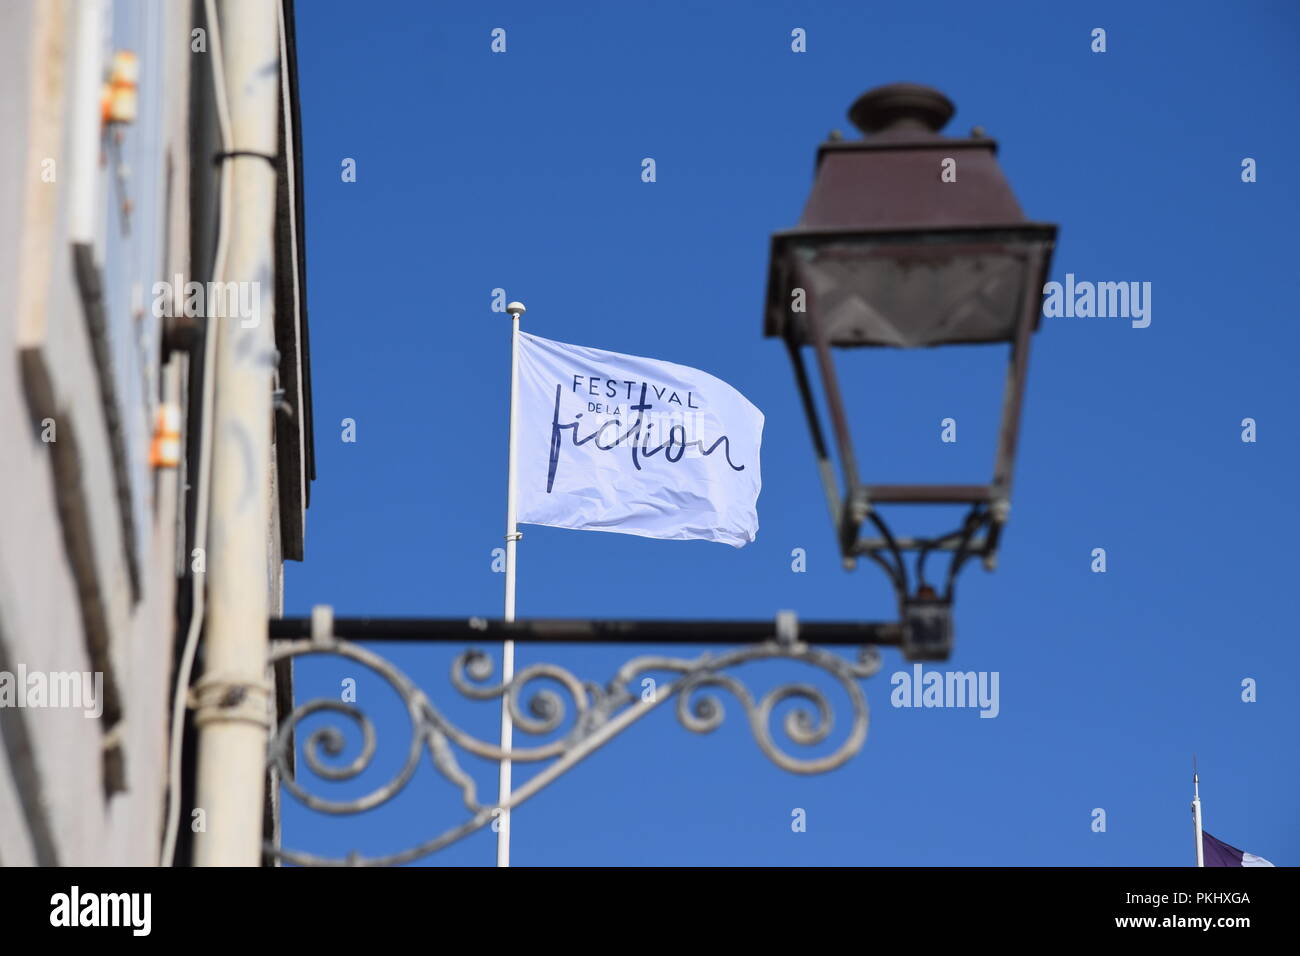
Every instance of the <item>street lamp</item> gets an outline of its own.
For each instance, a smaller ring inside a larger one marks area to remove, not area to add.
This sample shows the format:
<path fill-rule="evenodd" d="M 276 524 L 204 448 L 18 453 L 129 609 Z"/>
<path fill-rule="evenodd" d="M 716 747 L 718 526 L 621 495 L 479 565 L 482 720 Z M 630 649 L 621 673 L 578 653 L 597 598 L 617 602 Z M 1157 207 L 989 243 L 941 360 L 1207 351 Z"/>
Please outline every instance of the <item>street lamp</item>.
<path fill-rule="evenodd" d="M 886 570 L 898 595 L 906 656 L 913 660 L 946 660 L 952 645 L 951 607 L 955 577 L 965 561 L 978 555 L 992 571 L 1001 531 L 1008 516 L 1014 458 L 1031 338 L 1040 317 L 1041 290 L 1048 272 L 1057 226 L 1026 220 L 996 159 L 996 143 L 976 127 L 968 139 L 938 133 L 955 112 L 952 102 L 937 90 L 913 84 L 892 84 L 863 93 L 848 113 L 865 138 L 854 142 L 833 137 L 818 148 L 814 184 L 798 226 L 772 235 L 764 334 L 782 337 L 788 346 L 846 568 L 866 554 Z M 832 349 L 868 347 L 922 348 L 961 343 L 1010 343 L 1010 359 L 992 481 L 981 485 L 874 485 L 861 482 Z M 936 537 L 901 537 L 892 533 L 876 504 L 969 504 L 969 512 L 958 530 Z M 842 490 L 836 478 L 803 357 L 804 346 L 814 352 L 842 469 Z M 925 579 L 926 558 L 933 552 L 952 553 L 946 581 L 938 591 Z M 914 580 L 908 575 L 905 553 L 915 553 Z M 869 521 L 875 537 L 860 536 Z"/>

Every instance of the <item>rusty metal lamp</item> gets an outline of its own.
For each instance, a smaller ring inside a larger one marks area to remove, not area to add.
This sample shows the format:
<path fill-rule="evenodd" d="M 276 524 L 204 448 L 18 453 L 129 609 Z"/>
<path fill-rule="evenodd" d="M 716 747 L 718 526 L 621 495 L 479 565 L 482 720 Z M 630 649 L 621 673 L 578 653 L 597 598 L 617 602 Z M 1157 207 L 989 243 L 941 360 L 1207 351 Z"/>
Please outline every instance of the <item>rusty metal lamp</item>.
<path fill-rule="evenodd" d="M 904 653 L 911 660 L 946 660 L 952 647 L 951 606 L 955 577 L 967 559 L 979 556 L 991 571 L 1009 508 L 1014 461 L 1031 339 L 1041 315 L 1041 295 L 1058 227 L 1026 219 L 996 159 L 997 143 L 974 129 L 970 138 L 948 137 L 939 132 L 955 112 L 952 102 L 938 90 L 912 84 L 893 84 L 868 91 L 853 104 L 848 117 L 866 135 L 859 141 L 832 139 L 818 148 L 813 186 L 798 226 L 772 235 L 764 334 L 784 339 L 790 354 L 845 565 L 850 569 L 865 554 L 887 571 L 898 597 L 905 635 Z M 834 350 L 864 348 L 913 349 L 972 343 L 1010 345 L 1010 359 L 992 481 L 977 485 L 864 485 L 848 427 L 848 414 L 836 374 Z M 878 512 L 877 504 L 969 504 L 962 527 L 941 537 L 904 537 L 894 534 Z M 804 360 L 804 348 L 812 349 L 837 448 L 843 486 L 838 483 Z M 938 590 L 925 579 L 926 559 L 935 551 L 952 554 L 945 582 Z M 904 555 L 915 554 L 914 575 L 910 577 Z M 861 536 L 868 523 L 875 535 Z"/>

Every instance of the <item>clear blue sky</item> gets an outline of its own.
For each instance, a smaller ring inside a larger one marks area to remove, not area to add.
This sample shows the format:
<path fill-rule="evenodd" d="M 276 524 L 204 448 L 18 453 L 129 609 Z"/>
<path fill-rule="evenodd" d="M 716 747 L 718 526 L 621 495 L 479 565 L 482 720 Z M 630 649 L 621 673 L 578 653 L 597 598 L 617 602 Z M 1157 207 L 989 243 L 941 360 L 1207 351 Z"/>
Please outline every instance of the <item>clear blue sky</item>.
<path fill-rule="evenodd" d="M 662 708 L 515 813 L 515 864 L 1186 865 L 1193 860 L 1190 755 L 1199 754 L 1207 830 L 1278 864 L 1300 864 L 1297 611 L 1297 324 L 1295 291 L 1297 16 L 1295 4 L 970 3 L 308 3 L 298 9 L 317 465 L 303 565 L 288 568 L 287 614 L 330 602 L 340 615 L 500 616 L 503 580 L 490 566 L 504 528 L 509 319 L 489 310 L 494 287 L 528 303 L 527 328 L 546 337 L 697 366 L 733 384 L 766 413 L 759 539 L 744 549 L 526 526 L 520 553 L 520 616 L 760 618 L 790 607 L 809 620 L 891 617 L 892 597 L 879 570 L 842 571 L 783 347 L 760 336 L 768 234 L 794 225 L 808 191 L 816 146 L 834 127 L 854 136 L 844 110 L 866 88 L 905 79 L 942 88 L 959 107 L 948 134 L 984 125 L 1028 216 L 1062 224 L 1052 278 L 1153 282 L 1151 327 L 1134 330 L 1125 319 L 1044 319 L 1032 357 L 1012 516 L 995 574 L 970 564 L 959 584 L 953 669 L 1000 672 L 1001 714 L 990 720 L 972 710 L 891 708 L 889 674 L 911 666 L 889 650 L 881 674 L 864 683 L 873 718 L 865 749 L 845 767 L 819 778 L 784 774 L 759 753 L 736 703 L 718 732 L 697 737 Z M 983 480 L 989 471 L 1002 356 L 967 348 L 945 355 L 862 355 L 852 388 L 867 480 Z M 395 852 L 460 821 L 457 799 L 425 761 L 416 782 L 388 807 L 352 821 L 317 816 L 285 800 L 285 845 L 324 854 Z M 453 721 L 494 739 L 496 705 L 462 701 L 448 683 L 449 647 L 388 650 Z M 545 659 L 603 684 L 623 660 L 649 647 L 521 647 L 520 666 Z M 380 756 L 369 785 L 400 764 L 409 739 L 391 693 L 362 678 L 360 703 L 379 719 Z M 357 667 L 312 661 L 297 667 L 298 697 L 332 696 Z M 495 836 L 484 830 L 430 859 L 433 864 L 490 865 Z M 811 672 L 780 664 L 740 672 L 758 692 Z M 916 386 L 919 369 L 970 374 L 969 385 Z M 484 795 L 495 793 L 494 768 L 466 757 Z M 958 444 L 940 444 L 939 421 L 958 419 Z M 1258 160 L 1258 183 L 1241 183 L 1242 158 Z M 489 52 L 494 27 L 507 30 L 508 53 Z M 1092 28 L 1107 29 L 1107 53 L 1090 52 Z M 641 158 L 656 159 L 658 182 L 641 183 Z M 340 182 L 342 158 L 357 160 L 357 183 Z M 808 572 L 791 572 L 791 549 L 806 548 Z M 1242 418 L 1258 421 L 1258 442 L 1240 441 Z M 807 53 L 790 52 L 793 28 L 807 30 Z M 1258 681 L 1258 702 L 1241 702 L 1242 679 Z M 1107 573 L 1089 571 L 1096 547 L 1107 549 Z M 342 419 L 356 419 L 357 443 L 341 442 Z M 314 784 L 316 793 L 357 794 L 358 787 Z M 792 809 L 806 810 L 807 832 L 791 832 Z M 1107 810 L 1107 832 L 1090 829 L 1096 807 Z"/>

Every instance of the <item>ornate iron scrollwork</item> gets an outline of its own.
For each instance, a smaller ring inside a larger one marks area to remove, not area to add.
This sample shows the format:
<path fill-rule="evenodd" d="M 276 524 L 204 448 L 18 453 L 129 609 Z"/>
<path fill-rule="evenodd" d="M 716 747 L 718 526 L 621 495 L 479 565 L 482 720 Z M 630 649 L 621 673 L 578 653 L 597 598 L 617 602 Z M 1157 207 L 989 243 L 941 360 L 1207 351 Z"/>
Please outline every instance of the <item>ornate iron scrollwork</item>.
<path fill-rule="evenodd" d="M 296 776 L 292 759 L 299 725 L 309 716 L 329 712 L 351 721 L 361 732 L 360 753 L 344 765 L 335 763 L 345 749 L 345 733 L 338 723 L 314 730 L 301 739 L 301 751 L 310 770 L 326 781 L 356 780 L 372 763 L 377 745 L 375 726 L 359 708 L 339 700 L 315 699 L 299 706 L 283 721 L 269 748 L 269 760 L 288 792 L 312 810 L 339 815 L 362 813 L 387 803 L 414 777 L 426 748 L 436 772 L 459 790 L 468 818 L 414 847 L 384 856 L 332 859 L 266 844 L 267 856 L 296 866 L 397 865 L 420 859 L 489 824 L 498 810 L 520 805 L 636 721 L 674 698 L 678 720 L 687 730 L 705 734 L 721 726 L 726 713 L 716 688 L 727 691 L 742 705 L 758 747 L 778 766 L 794 773 L 819 774 L 841 766 L 863 746 L 870 720 L 866 699 L 857 681 L 877 674 L 882 660 L 876 647 L 862 647 L 856 660 L 799 641 L 779 628 L 774 639 L 689 659 L 656 655 L 639 656 L 625 663 L 605 686 L 583 681 L 564 668 L 540 663 L 520 670 L 508 684 L 492 683 L 494 668 L 492 657 L 477 648 L 465 651 L 454 660 L 450 681 L 464 697 L 485 702 L 505 697 L 516 730 L 541 737 L 562 728 L 572 707 L 574 724 L 561 738 L 532 747 L 513 748 L 508 755 L 512 763 L 550 763 L 514 790 L 507 804 L 483 803 L 478 796 L 474 779 L 461 768 L 457 750 L 496 762 L 506 756 L 497 745 L 476 738 L 450 722 L 421 689 L 389 661 L 361 645 L 324 632 L 311 639 L 276 642 L 270 655 L 273 662 L 312 655 L 336 655 L 358 662 L 381 676 L 402 698 L 412 727 L 406 761 L 389 780 L 359 798 L 347 801 L 326 800 L 307 791 Z M 833 728 L 833 711 L 823 691 L 808 683 L 791 683 L 775 688 L 758 699 L 730 671 L 743 663 L 786 659 L 805 663 L 834 678 L 847 694 L 854 711 L 845 740 L 829 754 L 807 757 L 792 756 L 775 741 L 770 727 L 775 707 L 790 699 L 807 705 L 787 711 L 781 730 L 795 746 L 812 747 L 827 741 Z M 628 687 L 649 673 L 678 675 L 647 696 Z M 564 693 L 534 684 L 546 678 L 559 684 Z"/>

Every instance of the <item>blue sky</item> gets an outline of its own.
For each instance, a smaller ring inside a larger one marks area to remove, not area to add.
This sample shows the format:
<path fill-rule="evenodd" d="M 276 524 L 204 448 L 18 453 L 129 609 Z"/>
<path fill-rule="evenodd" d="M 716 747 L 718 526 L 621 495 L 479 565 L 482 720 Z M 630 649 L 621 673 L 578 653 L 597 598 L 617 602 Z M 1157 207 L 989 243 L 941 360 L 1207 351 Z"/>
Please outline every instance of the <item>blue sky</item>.
<path fill-rule="evenodd" d="M 984 125 L 1028 217 L 1062 225 L 1051 277 L 1152 283 L 1152 325 L 1138 330 L 1122 319 L 1046 318 L 1034 343 L 1011 519 L 995 574 L 970 564 L 958 585 L 956 653 L 941 669 L 1000 673 L 1000 713 L 890 707 L 890 674 L 911 667 L 890 649 L 880 674 L 864 683 L 873 721 L 863 752 L 827 776 L 790 776 L 761 755 L 734 701 L 720 730 L 699 737 L 661 708 L 514 813 L 515 865 L 1186 865 L 1192 862 L 1190 755 L 1199 756 L 1206 828 L 1224 841 L 1282 864 L 1300 864 L 1300 764 L 1294 759 L 1300 704 L 1295 614 L 1297 407 L 1295 288 L 1297 12 L 1290 2 L 1229 5 L 1040 4 L 658 3 L 646 4 L 307 3 L 298 8 L 317 474 L 308 518 L 306 563 L 287 570 L 287 614 L 330 602 L 340 615 L 500 616 L 503 580 L 490 566 L 504 526 L 509 321 L 490 309 L 493 288 L 527 303 L 526 328 L 545 337 L 698 366 L 736 386 L 766 414 L 759 538 L 745 549 L 527 526 L 520 548 L 520 616 L 766 618 L 787 607 L 809 620 L 889 618 L 892 596 L 876 568 L 842 571 L 784 349 L 761 335 L 768 234 L 795 224 L 810 185 L 815 148 L 832 128 L 855 136 L 844 111 L 866 89 L 898 80 L 932 84 L 958 104 L 950 136 Z M 950 354 L 860 355 L 851 390 L 866 480 L 984 480 L 990 470 L 1002 354 L 961 347 Z M 328 855 L 396 852 L 459 822 L 464 811 L 425 760 L 415 782 L 387 807 L 355 819 L 324 818 L 285 801 L 285 846 Z M 401 764 L 409 736 L 396 698 L 347 662 L 311 660 L 297 667 L 298 699 L 332 696 L 350 675 L 379 727 L 380 754 L 367 787 Z M 497 707 L 462 700 L 446 680 L 452 647 L 382 648 L 467 731 L 494 739 Z M 521 647 L 519 666 L 548 660 L 602 685 L 624 660 L 653 647 Z M 435 865 L 491 865 L 495 836 L 483 830 L 428 860 Z M 738 671 L 758 693 L 811 672 L 794 664 Z M 466 757 L 483 793 L 495 793 L 494 767 Z M 936 518 L 912 511 L 897 527 L 936 531 Z M 314 793 L 357 795 L 357 784 L 309 783 Z M 938 441 L 944 416 L 960 422 L 955 446 Z M 790 52 L 791 29 L 807 31 L 807 53 Z M 1242 158 L 1257 160 L 1258 182 L 1241 182 Z M 1241 442 L 1242 418 L 1257 420 L 1258 442 Z M 943 374 L 944 386 L 917 384 L 918 368 Z M 807 573 L 791 572 L 791 549 L 806 549 Z M 495 27 L 507 30 L 507 53 L 489 51 Z M 656 159 L 657 183 L 641 182 L 642 158 Z M 1107 30 L 1107 52 L 1090 52 L 1094 27 Z M 1107 573 L 1089 570 L 1096 547 L 1107 549 Z M 356 159 L 357 182 L 340 181 L 343 158 Z M 1257 680 L 1257 702 L 1240 700 L 1244 678 Z M 1093 808 L 1107 811 L 1107 832 L 1092 832 Z M 342 419 L 356 420 L 357 442 L 342 442 Z M 832 696 L 842 738 L 848 702 Z M 806 832 L 791 831 L 793 809 L 806 811 Z"/>

